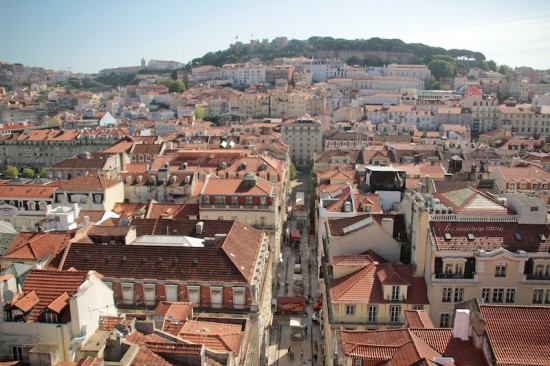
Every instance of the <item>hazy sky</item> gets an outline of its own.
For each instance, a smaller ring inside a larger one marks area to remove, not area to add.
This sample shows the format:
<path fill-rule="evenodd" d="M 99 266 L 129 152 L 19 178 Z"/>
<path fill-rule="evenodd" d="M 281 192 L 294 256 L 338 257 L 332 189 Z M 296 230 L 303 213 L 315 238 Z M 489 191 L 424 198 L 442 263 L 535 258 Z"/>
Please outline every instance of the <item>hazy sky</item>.
<path fill-rule="evenodd" d="M 152 1 L 132 0 L 0 0 L 0 61 L 19 62 L 29 66 L 39 66 L 51 69 L 71 68 L 73 72 L 96 72 L 104 68 L 139 65 L 141 58 L 182 61 L 186 62 L 207 52 L 225 49 L 238 37 L 239 41 L 248 42 L 253 34 L 254 39 L 273 38 L 283 36 L 302 40 L 314 36 L 327 36 L 350 39 L 378 37 L 383 38 L 398 38 L 408 43 L 415 42 L 439 47 L 468 49 L 484 53 L 487 59 L 512 66 L 529 66 L 541 69 L 550 69 L 550 2 L 546 0 L 409 1 L 333 0 L 274 0 L 270 1 L 258 0 L 156 0 Z"/>

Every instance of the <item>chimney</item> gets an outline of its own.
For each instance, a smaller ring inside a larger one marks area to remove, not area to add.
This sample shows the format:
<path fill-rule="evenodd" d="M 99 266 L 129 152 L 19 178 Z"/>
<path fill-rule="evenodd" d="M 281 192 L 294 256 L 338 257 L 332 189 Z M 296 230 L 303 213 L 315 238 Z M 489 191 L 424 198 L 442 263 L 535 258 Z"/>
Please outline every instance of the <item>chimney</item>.
<path fill-rule="evenodd" d="M 90 224 L 90 220 L 89 216 L 84 216 L 83 219 L 83 223 L 84 227 L 86 227 Z"/>
<path fill-rule="evenodd" d="M 470 319 L 470 310 L 466 309 L 457 309 L 455 315 L 454 324 L 452 332 L 454 337 L 463 340 L 468 340 L 469 333 Z"/>
<path fill-rule="evenodd" d="M 453 178 L 453 174 L 451 173 L 445 173 L 444 178 L 445 181 L 447 182 L 451 182 Z"/>
<path fill-rule="evenodd" d="M 196 234 L 197 234 L 201 235 L 203 232 L 204 222 L 200 221 L 196 223 Z"/>
<path fill-rule="evenodd" d="M 424 178 L 424 193 L 428 193 L 429 191 L 429 181 L 430 179 L 428 175 L 427 174 Z"/>
<path fill-rule="evenodd" d="M 393 232 L 394 222 L 393 218 L 383 218 L 382 221 L 382 227 L 385 232 L 392 237 L 393 237 Z"/>

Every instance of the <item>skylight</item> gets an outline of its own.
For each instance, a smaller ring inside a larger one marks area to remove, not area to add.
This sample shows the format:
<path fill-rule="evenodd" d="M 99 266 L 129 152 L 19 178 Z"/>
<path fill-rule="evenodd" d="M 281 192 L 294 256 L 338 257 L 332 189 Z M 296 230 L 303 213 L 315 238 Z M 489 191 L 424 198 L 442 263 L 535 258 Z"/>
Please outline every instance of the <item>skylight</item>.
<path fill-rule="evenodd" d="M 514 236 L 517 241 L 521 241 L 522 239 L 522 235 L 519 233 L 515 233 Z"/>
<path fill-rule="evenodd" d="M 468 240 L 474 240 L 475 238 L 474 234 L 472 233 L 468 233 L 467 236 Z"/>
<path fill-rule="evenodd" d="M 538 234 L 538 236 L 541 241 L 545 241 L 546 239 L 546 238 L 544 234 Z"/>
<path fill-rule="evenodd" d="M 450 233 L 446 233 L 444 234 L 445 240 L 451 240 L 452 236 Z"/>

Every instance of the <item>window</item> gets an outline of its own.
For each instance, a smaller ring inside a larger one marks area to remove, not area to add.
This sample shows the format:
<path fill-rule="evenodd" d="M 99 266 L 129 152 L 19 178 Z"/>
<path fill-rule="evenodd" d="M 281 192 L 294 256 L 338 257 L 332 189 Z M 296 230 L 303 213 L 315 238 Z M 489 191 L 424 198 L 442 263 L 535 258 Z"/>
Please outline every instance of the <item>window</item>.
<path fill-rule="evenodd" d="M 344 314 L 349 315 L 353 315 L 351 316 L 355 315 L 355 305 L 346 305 L 346 313 Z"/>
<path fill-rule="evenodd" d="M 210 197 L 208 196 L 204 196 L 203 199 L 203 204 L 210 204 Z"/>
<path fill-rule="evenodd" d="M 400 299 L 400 287 L 398 286 L 392 286 L 391 297 L 390 301 L 399 301 Z"/>
<path fill-rule="evenodd" d="M 506 277 L 506 271 L 507 263 L 505 262 L 498 262 L 496 263 L 495 272 L 495 277 Z"/>
<path fill-rule="evenodd" d="M 47 323 L 54 323 L 52 324 L 58 323 L 58 317 L 57 313 L 50 312 L 46 312 L 45 315 L 46 324 Z"/>
<path fill-rule="evenodd" d="M 11 346 L 11 351 L 12 359 L 17 360 L 22 360 L 23 358 L 22 354 L 23 356 L 22 346 Z"/>
<path fill-rule="evenodd" d="M 516 188 L 516 183 L 510 183 L 510 189 L 515 190 Z"/>
<path fill-rule="evenodd" d="M 246 198 L 246 203 L 247 205 L 251 205 L 253 204 L 252 199 L 252 197 L 248 196 Z"/>
<path fill-rule="evenodd" d="M 454 301 L 455 302 L 462 302 L 464 298 L 464 288 L 455 288 Z"/>
<path fill-rule="evenodd" d="M 489 288 L 483 288 L 482 291 L 482 299 L 483 303 L 489 303 L 490 301 L 490 297 L 491 289 Z"/>
<path fill-rule="evenodd" d="M 543 274 L 544 266 L 542 265 L 537 265 L 535 266 L 535 270 L 534 274 L 538 276 L 542 276 Z"/>
<path fill-rule="evenodd" d="M 515 301 L 515 289 L 506 289 L 506 303 L 514 303 Z"/>
<path fill-rule="evenodd" d="M 460 275 L 462 275 L 464 271 L 464 265 L 461 263 L 456 263 L 454 267 L 454 273 Z"/>
<path fill-rule="evenodd" d="M 533 296 L 533 303 L 536 304 L 541 304 L 542 302 L 544 291 L 543 289 L 534 289 Z"/>
<path fill-rule="evenodd" d="M 245 288 L 241 287 L 237 287 L 233 288 L 233 305 L 235 309 L 243 309 L 245 306 Z"/>
<path fill-rule="evenodd" d="M 238 196 L 232 196 L 231 204 L 236 205 L 238 204 Z"/>
<path fill-rule="evenodd" d="M 170 301 L 173 302 L 178 301 L 177 292 L 177 285 L 165 285 L 166 295 L 166 301 Z"/>
<path fill-rule="evenodd" d="M 188 298 L 189 302 L 193 302 L 197 304 L 197 306 L 200 306 L 200 286 L 188 286 Z"/>
<path fill-rule="evenodd" d="M 443 288 L 443 291 L 442 302 L 451 302 L 452 292 L 452 288 Z"/>
<path fill-rule="evenodd" d="M 504 294 L 504 289 L 502 288 L 495 288 L 494 290 L 493 288 L 492 298 L 492 302 L 495 303 L 501 303 L 503 302 Z"/>
<path fill-rule="evenodd" d="M 362 366 L 363 362 L 362 364 L 362 359 L 358 358 L 354 360 L 354 366 Z"/>
<path fill-rule="evenodd" d="M 440 327 L 442 328 L 446 328 L 450 326 L 450 318 L 451 314 L 447 313 L 441 313 L 440 316 Z"/>
<path fill-rule="evenodd" d="M 424 305 L 413 305 L 413 310 L 424 310 Z"/>
<path fill-rule="evenodd" d="M 262 205 L 266 205 L 267 203 L 267 197 L 261 197 L 260 200 L 260 204 Z"/>
<path fill-rule="evenodd" d="M 149 306 L 154 305 L 156 304 L 155 291 L 155 284 L 145 284 L 143 285 L 144 293 L 144 299 L 145 305 Z"/>
<path fill-rule="evenodd" d="M 216 196 L 215 199 L 215 204 L 218 205 L 225 205 L 226 201 L 225 200 L 225 196 Z"/>
<path fill-rule="evenodd" d="M 448 274 L 452 274 L 453 272 L 453 264 L 448 263 L 446 264 L 445 265 L 445 272 L 443 273 Z"/>
<path fill-rule="evenodd" d="M 102 202 L 102 196 L 100 195 L 94 195 L 94 203 L 98 203 L 98 204 Z"/>
<path fill-rule="evenodd" d="M 134 285 L 131 283 L 123 283 L 122 286 L 122 302 L 126 304 L 131 304 L 133 303 L 134 289 Z"/>
<path fill-rule="evenodd" d="M 222 287 L 210 287 L 211 303 L 212 308 L 221 308 L 222 306 L 222 302 L 223 298 L 222 293 Z"/>
<path fill-rule="evenodd" d="M 545 304 L 550 304 L 550 289 L 547 289 L 545 293 L 545 298 L 544 300 Z"/>
<path fill-rule="evenodd" d="M 395 305 L 391 305 L 393 306 L 390 306 L 390 322 L 397 322 L 399 321 L 400 311 L 400 306 Z"/>
<path fill-rule="evenodd" d="M 368 322 L 376 322 L 377 320 L 377 307 L 375 306 L 369 306 L 368 309 Z"/>

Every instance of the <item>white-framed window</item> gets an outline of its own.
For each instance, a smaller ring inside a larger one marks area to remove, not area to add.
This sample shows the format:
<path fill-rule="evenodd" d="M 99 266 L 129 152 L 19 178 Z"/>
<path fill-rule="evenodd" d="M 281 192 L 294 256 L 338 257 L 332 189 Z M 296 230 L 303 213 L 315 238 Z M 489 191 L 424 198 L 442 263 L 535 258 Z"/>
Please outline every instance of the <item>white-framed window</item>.
<path fill-rule="evenodd" d="M 424 305 L 413 305 L 413 310 L 424 310 Z"/>
<path fill-rule="evenodd" d="M 520 189 L 526 189 L 527 187 L 527 183 L 525 182 L 521 182 L 520 185 Z"/>
<path fill-rule="evenodd" d="M 446 262 L 445 267 L 444 273 L 447 274 L 452 274 L 453 272 L 453 264 L 451 263 L 447 263 Z"/>
<path fill-rule="evenodd" d="M 442 291 L 442 302 L 451 302 L 452 300 L 452 288 L 443 288 Z"/>
<path fill-rule="evenodd" d="M 491 290 L 490 288 L 483 288 L 482 291 L 482 299 L 484 303 L 488 303 L 490 302 L 490 298 Z"/>
<path fill-rule="evenodd" d="M 347 315 L 351 315 L 351 316 L 355 315 L 355 305 L 346 305 L 345 314 Z"/>
<path fill-rule="evenodd" d="M 377 320 L 377 307 L 375 306 L 370 305 L 369 307 L 368 305 L 368 322 L 376 322 Z"/>
<path fill-rule="evenodd" d="M 544 291 L 543 289 L 534 289 L 533 292 L 533 304 L 542 304 L 543 299 Z"/>
<path fill-rule="evenodd" d="M 451 314 L 449 313 L 441 313 L 440 316 L 440 325 L 438 325 L 442 328 L 447 328 L 450 326 Z"/>
<path fill-rule="evenodd" d="M 188 298 L 189 302 L 193 302 L 199 306 L 200 306 L 200 286 L 188 286 Z"/>
<path fill-rule="evenodd" d="M 58 314 L 53 312 L 47 312 L 46 311 L 45 316 L 46 323 L 51 323 L 53 324 L 58 323 Z"/>
<path fill-rule="evenodd" d="M 462 263 L 456 263 L 454 267 L 454 273 L 460 275 L 464 273 L 464 264 Z"/>
<path fill-rule="evenodd" d="M 454 302 L 462 302 L 464 299 L 464 288 L 455 288 L 454 298 Z"/>
<path fill-rule="evenodd" d="M 362 366 L 363 362 L 362 364 L 362 359 L 358 358 L 354 359 L 354 366 Z"/>
<path fill-rule="evenodd" d="M 210 197 L 208 196 L 203 196 L 203 204 L 210 204 Z"/>
<path fill-rule="evenodd" d="M 505 302 L 508 303 L 512 303 L 512 305 L 515 301 L 515 294 L 516 290 L 514 289 L 506 289 L 506 297 Z"/>
<path fill-rule="evenodd" d="M 266 205 L 267 203 L 267 197 L 261 197 L 260 200 L 260 204 L 262 205 Z"/>
<path fill-rule="evenodd" d="M 492 302 L 495 303 L 503 303 L 504 301 L 504 289 L 502 288 L 494 288 L 492 292 Z"/>
<path fill-rule="evenodd" d="M 245 294 L 245 288 L 243 287 L 234 287 L 233 290 L 233 307 L 236 309 L 244 309 L 245 305 L 245 299 L 246 301 Z"/>
<path fill-rule="evenodd" d="M 156 304 L 156 299 L 155 295 L 156 293 L 155 288 L 155 284 L 145 284 L 143 285 L 144 293 L 144 301 L 146 306 L 151 306 Z"/>
<path fill-rule="evenodd" d="M 248 205 L 252 205 L 253 203 L 252 198 L 251 196 L 247 196 L 246 199 L 246 204 Z"/>
<path fill-rule="evenodd" d="M 94 203 L 98 203 L 98 204 L 102 202 L 102 196 L 97 194 L 95 195 L 94 196 Z"/>
<path fill-rule="evenodd" d="M 507 262 L 496 262 L 495 269 L 495 277 L 506 277 L 507 266 Z"/>
<path fill-rule="evenodd" d="M 509 185 L 509 186 L 511 190 L 515 190 L 516 188 L 516 184 L 515 182 L 511 182 Z"/>
<path fill-rule="evenodd" d="M 238 196 L 232 196 L 231 204 L 236 205 L 238 204 Z"/>
<path fill-rule="evenodd" d="M 221 308 L 223 303 L 223 288 L 221 287 L 210 287 L 211 304 L 212 308 Z"/>
<path fill-rule="evenodd" d="M 13 360 L 22 360 L 23 358 L 23 351 L 22 346 L 10 346 L 11 354 Z"/>
<path fill-rule="evenodd" d="M 392 286 L 391 292 L 391 296 L 390 300 L 393 301 L 399 301 L 400 299 L 400 286 Z"/>
<path fill-rule="evenodd" d="M 390 322 L 399 322 L 400 312 L 401 307 L 397 305 L 393 305 L 391 306 L 390 307 Z"/>
<path fill-rule="evenodd" d="M 216 196 L 215 199 L 215 204 L 218 205 L 225 205 L 226 201 L 225 200 L 225 196 Z"/>
<path fill-rule="evenodd" d="M 132 283 L 122 283 L 122 302 L 126 304 L 132 304 L 134 300 L 134 284 Z"/>
<path fill-rule="evenodd" d="M 178 300 L 177 291 L 178 293 L 177 287 L 179 286 L 175 285 L 165 285 L 166 299 L 166 301 L 174 302 L 178 301 Z"/>

